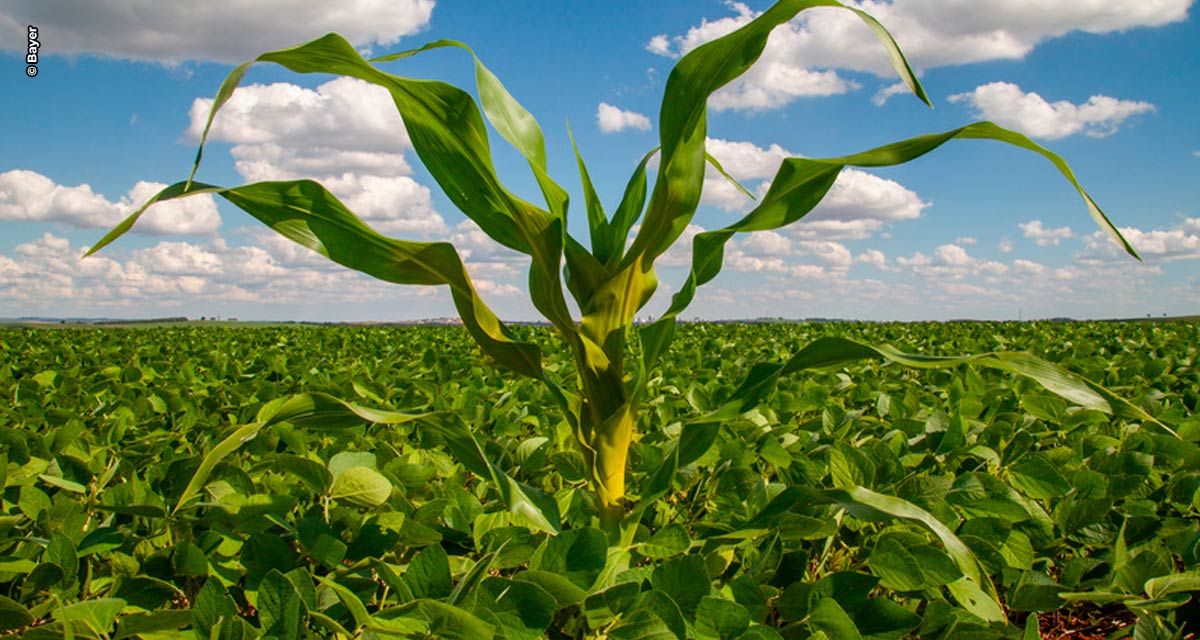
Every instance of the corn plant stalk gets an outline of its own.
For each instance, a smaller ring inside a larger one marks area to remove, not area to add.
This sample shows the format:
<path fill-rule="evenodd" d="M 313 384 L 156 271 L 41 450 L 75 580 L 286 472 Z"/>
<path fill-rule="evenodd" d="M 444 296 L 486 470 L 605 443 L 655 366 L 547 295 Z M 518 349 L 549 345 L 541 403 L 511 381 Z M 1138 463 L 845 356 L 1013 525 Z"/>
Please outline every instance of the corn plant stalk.
<path fill-rule="evenodd" d="M 204 193 L 219 195 L 286 237 L 342 265 L 397 284 L 447 285 L 467 331 L 496 366 L 543 382 L 566 415 L 591 474 L 602 527 L 616 535 L 625 512 L 627 455 L 638 425 L 639 405 L 649 371 L 671 343 L 676 317 L 721 269 L 724 244 L 737 233 L 776 229 L 800 220 L 820 202 L 845 166 L 893 166 L 916 158 L 953 139 L 992 139 L 1024 148 L 1046 157 L 1079 192 L 1095 222 L 1134 256 L 1138 255 L 1076 180 L 1065 161 L 1019 134 L 986 122 L 907 140 L 836 159 L 784 159 L 761 203 L 734 225 L 696 235 L 689 277 L 662 317 L 634 333 L 633 320 L 656 290 L 655 261 L 680 237 L 698 207 L 707 166 L 729 177 L 705 149 L 707 98 L 743 73 L 760 57 L 772 30 L 810 7 L 836 7 L 855 13 L 878 37 L 900 78 L 921 101 L 930 102 L 895 41 L 872 16 L 834 0 L 781 0 L 742 28 L 693 50 L 679 60 L 668 78 L 659 119 L 660 159 L 652 190 L 646 173 L 653 151 L 641 160 L 611 218 L 605 213 L 576 148 L 585 202 L 590 249 L 567 232 L 568 193 L 549 176 L 543 134 L 537 122 L 464 43 L 441 40 L 413 50 L 366 60 L 340 35 L 331 34 L 291 48 L 266 53 L 232 70 L 216 95 L 190 177 L 164 189 L 95 244 L 89 256 L 127 232 L 152 203 Z M 400 240 L 379 235 L 319 184 L 309 180 L 263 182 L 228 189 L 193 181 L 212 122 L 254 62 L 273 62 L 298 73 L 333 73 L 363 80 L 388 89 L 420 159 L 451 202 L 498 243 L 530 257 L 529 286 L 532 303 L 567 344 L 576 364 L 576 384 L 564 386 L 543 371 L 539 346 L 518 340 L 481 299 L 454 248 L 447 243 Z M 406 78 L 383 71 L 377 66 L 443 47 L 464 48 L 474 59 L 479 104 L 467 91 L 442 82 Z M 535 205 L 509 192 L 495 173 L 485 120 L 527 160 L 546 206 Z M 1099 396 L 1086 384 L 1043 362 L 1015 364 L 1004 359 L 1002 368 L 1033 377 L 1061 395 L 1111 411 L 1123 408 L 1114 396 Z M 758 365 L 719 417 L 750 409 L 779 375 L 808 367 L 789 365 Z M 933 364 L 858 343 L 825 343 L 817 365 L 879 356 L 916 366 L 952 366 L 966 359 Z M 661 495 L 676 466 L 653 478 L 642 494 Z M 626 342 L 635 338 L 641 355 L 626 363 Z M 570 294 L 583 315 L 573 319 L 565 300 Z M 674 452 L 674 465 L 695 453 Z M 639 219 L 642 224 L 631 244 L 626 240 Z"/>

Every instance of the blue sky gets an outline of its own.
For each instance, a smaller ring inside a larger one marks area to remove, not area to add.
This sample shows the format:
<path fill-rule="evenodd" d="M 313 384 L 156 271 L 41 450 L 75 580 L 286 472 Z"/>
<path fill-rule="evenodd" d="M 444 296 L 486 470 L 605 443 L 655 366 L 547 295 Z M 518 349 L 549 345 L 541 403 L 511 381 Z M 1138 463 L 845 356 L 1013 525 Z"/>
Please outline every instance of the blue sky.
<path fill-rule="evenodd" d="M 782 230 L 740 237 L 729 245 L 724 272 L 703 290 L 683 318 L 838 317 L 883 320 L 1131 316 L 1200 313 L 1200 132 L 1194 96 L 1200 95 L 1200 25 L 1190 0 L 1043 0 L 1032 14 L 1025 0 L 861 0 L 862 6 L 889 27 L 921 76 L 935 109 L 892 89 L 896 81 L 870 31 L 844 10 L 816 9 L 777 30 L 758 65 L 710 100 L 709 151 L 752 191 L 763 192 L 783 157 L 840 155 L 985 118 L 1021 131 L 1068 159 L 1085 186 L 1146 259 L 1136 263 L 1100 233 L 1070 186 L 1040 157 L 992 142 L 964 141 L 901 168 L 845 172 L 823 205 L 806 220 Z M 586 237 L 577 175 L 565 126 L 570 123 L 606 207 L 613 209 L 636 162 L 658 142 L 655 123 L 665 79 L 678 56 L 745 23 L 770 3 L 699 1 L 573 3 L 350 0 L 327 6 L 293 0 L 166 3 L 151 0 L 11 0 L 0 7 L 0 90 L 7 106 L 0 122 L 0 316 L 145 317 L 172 315 L 309 320 L 393 320 L 454 315 L 446 290 L 377 284 L 287 243 L 230 205 L 203 196 L 152 209 L 133 232 L 91 259 L 78 259 L 108 228 L 164 185 L 186 178 L 210 98 L 234 63 L 337 30 L 363 50 L 382 55 L 446 37 L 468 42 L 545 129 L 552 174 L 573 192 L 572 231 Z M 451 241 L 459 248 L 483 297 L 503 318 L 534 319 L 525 295 L 526 260 L 494 244 L 444 198 L 418 160 L 385 93 L 357 81 L 296 74 L 258 64 L 218 119 L 198 177 L 216 185 L 299 177 L 318 178 L 373 226 L 396 237 Z M 447 80 L 474 90 L 470 61 L 461 51 L 442 49 L 386 66 L 390 73 Z M 752 204 L 714 176 L 688 234 L 729 224 Z M 691 245 L 685 241 L 660 260 L 660 291 L 642 315 L 659 313 L 684 276 Z M 499 173 L 512 189 L 533 201 L 537 191 L 518 156 L 493 137 Z M 40 46 L 36 77 L 26 75 L 27 25 L 37 26 Z"/>

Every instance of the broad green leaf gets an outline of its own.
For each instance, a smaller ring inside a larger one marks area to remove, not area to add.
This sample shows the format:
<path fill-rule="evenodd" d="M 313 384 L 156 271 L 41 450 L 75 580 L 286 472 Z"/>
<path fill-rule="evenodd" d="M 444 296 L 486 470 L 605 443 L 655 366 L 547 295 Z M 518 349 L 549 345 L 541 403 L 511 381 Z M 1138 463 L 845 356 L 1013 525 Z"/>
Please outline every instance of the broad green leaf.
<path fill-rule="evenodd" d="M 79 565 L 79 558 L 75 545 L 68 537 L 61 533 L 56 533 L 48 542 L 43 559 L 46 562 L 58 567 L 62 570 L 62 585 L 67 586 L 74 584 Z"/>
<path fill-rule="evenodd" d="M 650 581 L 654 588 L 660 590 L 671 597 L 679 607 L 685 618 L 693 618 L 702 599 L 710 593 L 711 585 L 704 559 L 699 554 L 689 554 L 668 561 L 656 567 L 652 572 Z"/>
<path fill-rule="evenodd" d="M 582 606 L 588 626 L 592 628 L 602 628 L 608 626 L 632 610 L 639 597 L 641 586 L 639 582 L 620 582 L 589 594 Z"/>
<path fill-rule="evenodd" d="M 1010 479 L 1011 484 L 1032 498 L 1040 500 L 1061 497 L 1071 490 L 1071 486 L 1054 464 L 1041 455 L 1033 454 L 1024 457 L 1009 469 Z"/>
<path fill-rule="evenodd" d="M 1041 640 L 1038 616 L 1035 613 L 1028 616 L 1022 635 L 1022 640 Z"/>
<path fill-rule="evenodd" d="M 685 640 L 687 636 L 687 624 L 678 606 L 672 598 L 663 592 L 656 589 L 652 589 L 641 593 L 637 602 L 634 607 L 634 611 L 644 610 L 649 612 L 664 623 L 676 640 Z"/>
<path fill-rule="evenodd" d="M 489 553 L 476 561 L 453 588 L 446 600 L 448 604 L 458 606 L 466 603 L 489 573 L 493 570 L 493 565 L 506 543 L 501 543 L 500 547 L 495 551 Z"/>
<path fill-rule="evenodd" d="M 281 640 L 294 639 L 299 636 L 301 625 L 301 616 L 306 609 L 294 585 L 280 571 L 272 570 L 265 575 L 259 584 L 258 591 L 257 608 L 262 628 L 267 635 L 277 637 Z"/>
<path fill-rule="evenodd" d="M 111 632 L 116 621 L 117 616 L 126 605 L 126 601 L 119 598 L 101 598 L 79 602 L 52 611 L 53 618 L 68 627 L 76 622 L 82 623 L 87 628 L 95 632 L 106 634 Z"/>
<path fill-rule="evenodd" d="M 1144 588 L 1146 595 L 1153 599 L 1157 599 L 1179 593 L 1200 592 L 1200 572 L 1194 571 L 1189 573 L 1179 573 L 1153 578 L 1147 581 Z"/>
<path fill-rule="evenodd" d="M 900 640 L 921 623 L 921 617 L 897 603 L 883 598 L 870 598 L 854 617 L 859 631 L 865 638 L 873 640 Z"/>
<path fill-rule="evenodd" d="M 359 451 L 344 451 L 331 456 L 326 465 L 335 482 L 344 472 L 355 467 L 362 467 L 374 470 L 377 469 L 377 459 L 374 453 Z"/>
<path fill-rule="evenodd" d="M 293 474 L 300 479 L 314 491 L 318 493 L 323 493 L 327 491 L 332 483 L 332 475 L 326 467 L 313 460 L 293 455 L 281 454 L 275 458 L 274 465 L 275 469 Z"/>
<path fill-rule="evenodd" d="M 657 531 L 639 548 L 639 552 L 648 557 L 658 559 L 666 558 L 686 552 L 690 548 L 691 541 L 686 528 L 678 524 L 671 524 Z"/>
<path fill-rule="evenodd" d="M 203 577 L 209 575 L 209 564 L 205 553 L 193 543 L 185 541 L 176 544 L 172 551 L 172 567 L 177 575 L 191 577 Z"/>
<path fill-rule="evenodd" d="M 513 579 L 519 581 L 529 582 L 538 586 L 555 598 L 558 608 L 569 607 L 583 602 L 587 595 L 586 590 L 581 588 L 570 580 L 557 573 L 541 570 L 527 570 L 516 574 Z"/>
<path fill-rule="evenodd" d="M 418 600 L 417 606 L 422 615 L 429 623 L 429 628 L 434 637 L 450 640 L 476 640 L 480 638 L 493 638 L 496 628 L 463 609 L 433 600 Z"/>
<path fill-rule="evenodd" d="M 77 551 L 79 557 L 84 557 L 93 554 L 106 552 L 121 547 L 126 539 L 125 534 L 118 527 L 101 527 L 90 532 L 80 541 Z"/>
<path fill-rule="evenodd" d="M 330 497 L 362 507 L 377 507 L 387 501 L 392 491 L 392 486 L 389 480 L 378 472 L 370 468 L 362 466 L 356 466 L 343 471 L 334 482 L 330 492 Z"/>
<path fill-rule="evenodd" d="M 635 609 L 615 622 L 608 630 L 607 637 L 619 640 L 678 640 L 684 637 L 676 634 L 667 624 L 664 620 L 653 612 L 645 609 Z"/>
<path fill-rule="evenodd" d="M 1026 571 L 1021 573 L 1008 599 L 1009 608 L 1020 611 L 1051 611 L 1059 608 L 1064 603 L 1058 594 L 1064 590 L 1062 586 L 1039 571 Z"/>
<path fill-rule="evenodd" d="M 875 548 L 868 559 L 868 563 L 873 573 L 880 577 L 882 586 L 899 591 L 916 591 L 925 587 L 925 578 L 918 560 L 903 546 L 891 537 L 883 539 Z"/>
<path fill-rule="evenodd" d="M 507 638 L 541 638 L 551 623 L 557 606 L 555 598 L 533 583 L 490 577 L 484 580 L 477 591 L 474 608 L 476 615 L 495 624 L 504 630 Z"/>
<path fill-rule="evenodd" d="M 133 614 L 121 616 L 119 620 L 119 626 L 112 640 L 122 640 L 126 638 L 153 638 L 155 633 L 170 632 L 175 632 L 191 624 L 193 613 L 189 610 L 162 610 L 141 614 Z"/>
<path fill-rule="evenodd" d="M 321 584 L 333 591 L 337 597 L 351 614 L 357 629 L 361 629 L 370 623 L 370 615 L 364 603 L 354 592 L 327 576 L 315 576 Z"/>
<path fill-rule="evenodd" d="M 451 573 L 447 554 L 440 545 L 432 545 L 422 550 L 415 555 L 403 574 L 403 578 L 415 599 L 428 598 L 441 599 L 449 595 L 452 589 Z"/>
<path fill-rule="evenodd" d="M 194 600 L 192 611 L 192 627 L 204 638 L 222 637 L 221 629 L 223 625 L 227 625 L 237 617 L 236 604 L 216 578 L 208 578 Z"/>
<path fill-rule="evenodd" d="M 821 598 L 813 608 L 808 619 L 809 626 L 815 631 L 824 632 L 827 636 L 841 640 L 862 640 L 862 635 L 852 620 L 834 598 Z"/>
<path fill-rule="evenodd" d="M 732 640 L 741 636 L 748 629 L 750 622 L 749 612 L 740 604 L 721 598 L 706 596 L 699 603 L 696 614 L 696 628 L 698 636 L 723 640 Z"/>
<path fill-rule="evenodd" d="M 7 631 L 20 628 L 34 621 L 35 619 L 28 609 L 16 601 L 6 596 L 0 595 L 0 631 Z"/>
<path fill-rule="evenodd" d="M 566 529 L 558 535 L 547 539 L 544 546 L 535 557 L 531 564 L 532 568 L 553 573 L 565 578 L 583 589 L 588 589 L 593 585 L 606 564 L 608 545 L 607 538 L 603 532 L 594 528 Z"/>

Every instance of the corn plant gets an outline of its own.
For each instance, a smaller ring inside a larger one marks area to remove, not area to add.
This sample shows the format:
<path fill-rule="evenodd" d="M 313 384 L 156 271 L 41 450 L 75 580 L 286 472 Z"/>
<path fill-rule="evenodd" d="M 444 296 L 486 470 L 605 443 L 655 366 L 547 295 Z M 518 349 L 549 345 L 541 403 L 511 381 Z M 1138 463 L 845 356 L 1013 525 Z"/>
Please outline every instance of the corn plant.
<path fill-rule="evenodd" d="M 750 212 L 732 225 L 695 235 L 688 277 L 660 319 L 640 327 L 633 320 L 657 290 L 655 263 L 681 236 L 699 206 L 706 169 L 726 173 L 706 150 L 706 103 L 711 94 L 743 74 L 760 57 L 771 31 L 810 7 L 838 7 L 854 13 L 877 35 L 901 80 L 922 102 L 931 102 L 895 41 L 882 25 L 866 13 L 833 0 L 781 0 L 750 23 L 681 57 L 669 75 L 659 117 L 660 145 L 642 158 L 611 216 L 605 211 L 576 148 L 589 238 L 574 238 L 567 230 L 568 192 L 549 175 L 543 132 L 534 118 L 464 43 L 443 40 L 412 50 L 365 60 L 344 38 L 333 33 L 294 47 L 266 53 L 234 69 L 217 92 L 190 177 L 164 189 L 96 244 L 92 254 L 129 230 L 152 203 L 206 193 L 219 195 L 282 235 L 346 267 L 396 284 L 447 285 L 465 328 L 494 366 L 543 382 L 568 421 L 589 473 L 601 526 L 615 539 L 634 506 L 627 498 L 626 457 L 638 431 L 641 405 L 651 371 L 671 343 L 677 317 L 721 270 L 725 244 L 736 234 L 777 229 L 801 220 L 823 199 L 844 167 L 887 167 L 908 162 L 956 139 L 990 139 L 1023 148 L 1047 158 L 1078 191 L 1094 221 L 1135 258 L 1137 254 L 1079 183 L 1064 160 L 1020 134 L 985 121 L 836 158 L 790 158 L 783 160 L 767 192 Z M 575 359 L 574 380 L 562 380 L 543 369 L 540 346 L 518 339 L 481 298 L 453 245 L 443 242 L 420 242 L 387 237 L 372 229 L 320 184 L 310 180 L 269 181 L 228 188 L 193 181 L 210 126 L 254 62 L 272 62 L 298 73 L 332 73 L 361 79 L 389 90 L 418 156 L 450 201 L 498 243 L 530 257 L 528 286 L 533 306 L 547 319 Z M 1099 386 L 1027 354 L 993 353 L 962 357 L 917 356 L 852 340 L 823 338 L 783 362 L 757 364 L 726 404 L 690 423 L 662 469 L 636 489 L 643 505 L 670 490 L 673 473 L 705 452 L 721 422 L 753 408 L 782 375 L 864 359 L 884 359 L 915 367 L 989 366 L 1026 376 L 1079 405 L 1153 422 L 1153 418 Z M 553 501 L 509 479 L 485 458 L 470 432 L 446 419 L 369 409 L 312 394 L 273 404 L 251 428 L 240 430 L 226 451 L 265 425 L 334 415 L 384 424 L 418 419 L 441 428 L 450 448 L 472 471 L 493 479 L 511 508 L 552 532 L 560 526 Z M 473 57 L 479 104 L 468 91 L 442 82 L 405 78 L 378 66 L 444 47 L 464 48 Z M 791 497 L 851 503 L 926 524 L 954 555 L 970 555 L 945 527 L 912 505 L 854 486 L 833 492 Z M 525 157 L 544 201 L 538 205 L 510 192 L 496 175 L 486 123 Z M 199 490 L 204 474 L 198 474 L 179 504 Z M 647 175 L 655 152 L 659 158 L 652 185 Z M 566 296 L 576 301 L 582 317 L 572 317 Z M 976 584 L 991 584 L 975 570 Z"/>

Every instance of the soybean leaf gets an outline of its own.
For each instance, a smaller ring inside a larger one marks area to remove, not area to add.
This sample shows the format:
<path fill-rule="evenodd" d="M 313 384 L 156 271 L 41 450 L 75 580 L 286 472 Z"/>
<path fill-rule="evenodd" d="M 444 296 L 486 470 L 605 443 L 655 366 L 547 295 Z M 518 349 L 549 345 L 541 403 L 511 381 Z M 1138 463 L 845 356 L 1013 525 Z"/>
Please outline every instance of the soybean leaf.
<path fill-rule="evenodd" d="M 376 507 L 381 505 L 391 496 L 392 486 L 389 480 L 377 471 L 366 466 L 354 466 L 342 472 L 334 482 L 330 492 L 330 497 L 363 507 Z"/>

